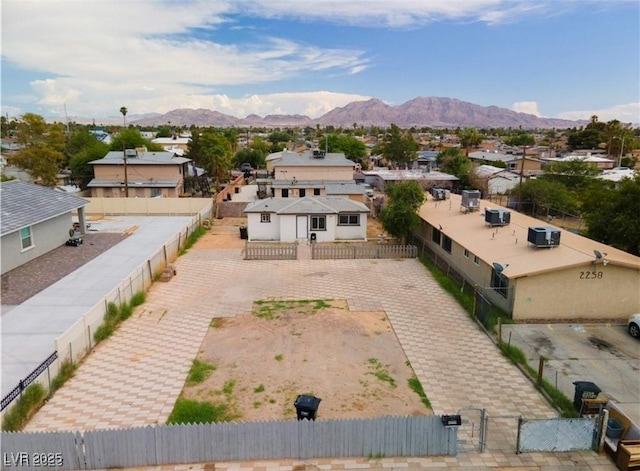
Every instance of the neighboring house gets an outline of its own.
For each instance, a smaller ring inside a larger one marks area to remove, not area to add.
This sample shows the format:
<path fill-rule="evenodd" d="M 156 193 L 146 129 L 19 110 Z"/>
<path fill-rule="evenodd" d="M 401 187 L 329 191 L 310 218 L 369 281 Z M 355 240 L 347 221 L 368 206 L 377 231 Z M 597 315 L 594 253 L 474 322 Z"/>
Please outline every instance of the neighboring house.
<path fill-rule="evenodd" d="M 377 168 L 373 170 L 364 170 L 361 172 L 364 177 L 364 182 L 383 192 L 388 185 L 404 181 L 413 180 L 419 182 L 424 189 L 428 189 L 435 186 L 451 189 L 455 187 L 459 179 L 452 175 L 437 171 L 428 171 L 427 169 L 413 170 L 390 170 L 383 168 Z"/>
<path fill-rule="evenodd" d="M 64 244 L 69 238 L 69 232 L 73 227 L 72 211 L 77 210 L 81 228 L 85 226 L 83 208 L 89 201 L 53 189 L 17 180 L 0 183 L 1 233 L 1 273 L 3 274 Z"/>
<path fill-rule="evenodd" d="M 366 240 L 367 218 L 369 209 L 362 203 L 338 196 L 325 196 L 325 197 L 281 198 L 271 198 L 259 200 L 248 204 L 244 212 L 247 216 L 248 224 L 248 241 L 270 241 L 293 242 L 299 239 L 311 239 L 313 233 L 317 242 L 330 242 L 338 240 Z"/>
<path fill-rule="evenodd" d="M 509 211 L 495 204 L 480 200 L 480 212 L 460 212 L 461 195 L 451 194 L 450 204 L 443 205 L 430 198 L 419 210 L 421 221 L 417 233 L 423 240 L 424 246 L 436 254 L 441 263 L 447 263 L 466 276 L 491 303 L 508 313 L 514 320 L 625 319 L 631 314 L 640 311 L 640 297 L 638 293 L 640 278 L 640 258 L 625 252 L 579 235 L 553 227 L 539 220 L 510 210 L 510 223 L 503 227 L 494 227 L 487 224 L 483 215 L 486 209 Z M 546 240 L 547 230 L 560 235 L 555 247 L 539 247 L 529 242 L 529 228 L 535 228 L 534 232 L 542 230 Z"/>
<path fill-rule="evenodd" d="M 475 168 L 475 172 L 478 178 L 486 181 L 486 187 L 488 194 L 493 195 L 505 194 L 516 186 L 520 180 L 520 174 L 502 168 L 489 165 L 481 165 Z"/>
<path fill-rule="evenodd" d="M 269 180 L 271 196 L 284 198 L 314 196 L 323 196 L 340 195 L 358 201 L 364 202 L 366 189 L 361 185 L 356 184 L 354 177 L 355 163 L 347 158 L 341 153 L 327 153 L 317 150 L 298 152 L 285 151 L 271 155 L 280 154 L 278 158 L 272 161 L 273 179 Z"/>
<path fill-rule="evenodd" d="M 184 192 L 184 178 L 190 171 L 191 159 L 177 156 L 170 152 L 150 152 L 143 148 L 126 150 L 126 162 L 127 174 L 125 180 L 125 159 L 122 151 L 111 151 L 102 159 L 90 162 L 93 166 L 95 178 L 88 184 L 92 197 L 125 197 L 127 186 L 129 197 L 178 197 Z"/>
<path fill-rule="evenodd" d="M 185 151 L 188 150 L 188 144 L 190 140 L 190 137 L 178 136 L 174 136 L 172 137 L 161 137 L 153 139 L 151 142 L 163 146 L 164 148 L 169 147 L 176 147 L 181 149 Z"/>
<path fill-rule="evenodd" d="M 612 182 L 613 182 L 615 187 L 618 187 L 621 180 L 625 178 L 634 178 L 637 172 L 633 169 L 622 167 L 618 167 L 613 169 L 603 171 L 602 174 L 597 177 L 598 178 Z"/>
<path fill-rule="evenodd" d="M 530 176 L 540 174 L 543 163 L 543 160 L 533 157 L 527 156 L 523 159 L 522 155 L 508 154 L 495 151 L 477 151 L 469 153 L 469 159 L 473 162 L 479 165 L 489 164 L 490 165 L 497 162 L 501 162 L 507 170 L 510 170 L 518 173 L 522 171 L 524 175 Z"/>
<path fill-rule="evenodd" d="M 542 159 L 543 161 L 551 163 L 552 162 L 581 161 L 599 170 L 608 170 L 613 169 L 616 165 L 616 160 L 587 153 L 586 155 L 575 153 L 564 156 L 561 158 L 552 158 Z"/>

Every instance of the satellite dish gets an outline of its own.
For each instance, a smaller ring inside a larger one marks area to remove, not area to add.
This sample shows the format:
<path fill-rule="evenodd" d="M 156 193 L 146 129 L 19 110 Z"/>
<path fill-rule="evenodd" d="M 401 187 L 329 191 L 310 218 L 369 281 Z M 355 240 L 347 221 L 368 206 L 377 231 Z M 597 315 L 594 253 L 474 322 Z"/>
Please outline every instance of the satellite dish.
<path fill-rule="evenodd" d="M 596 259 L 601 259 L 603 258 L 603 254 L 599 251 L 597 250 L 593 250 L 594 256 L 595 254 Z"/>
<path fill-rule="evenodd" d="M 503 265 L 499 264 L 501 263 L 493 262 L 492 264 L 495 270 L 498 274 L 502 273 L 504 269 Z"/>

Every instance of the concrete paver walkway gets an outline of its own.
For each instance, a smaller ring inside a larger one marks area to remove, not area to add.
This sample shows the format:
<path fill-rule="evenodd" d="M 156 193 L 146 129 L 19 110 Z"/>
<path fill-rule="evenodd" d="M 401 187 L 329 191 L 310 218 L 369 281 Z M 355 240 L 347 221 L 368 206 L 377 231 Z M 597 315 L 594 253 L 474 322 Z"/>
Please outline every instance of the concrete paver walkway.
<path fill-rule="evenodd" d="M 529 418 L 554 417 L 555 413 L 516 368 L 510 365 L 455 301 L 441 289 L 417 260 L 243 261 L 239 249 L 214 250 L 198 249 L 197 245 L 176 262 L 177 274 L 168 284 L 156 283 L 149 292 L 147 300 L 121 328 L 90 355 L 75 375 L 30 422 L 26 430 L 88 429 L 139 425 L 165 422 L 183 385 L 192 360 L 196 355 L 212 318 L 230 316 L 250 311 L 253 300 L 267 298 L 317 299 L 321 298 L 346 299 L 351 310 L 385 310 L 400 342 L 436 413 L 454 413 L 467 406 L 486 408 L 490 416 L 521 415 Z M 379 467 L 473 467 L 530 466 L 534 469 L 572 464 L 597 469 L 611 469 L 607 460 L 592 453 L 518 455 L 500 452 L 480 454 L 469 451 L 456 458 L 442 457 L 420 461 L 383 462 Z M 339 459 L 335 469 L 347 469 Z M 358 467 L 373 467 L 363 461 Z"/>

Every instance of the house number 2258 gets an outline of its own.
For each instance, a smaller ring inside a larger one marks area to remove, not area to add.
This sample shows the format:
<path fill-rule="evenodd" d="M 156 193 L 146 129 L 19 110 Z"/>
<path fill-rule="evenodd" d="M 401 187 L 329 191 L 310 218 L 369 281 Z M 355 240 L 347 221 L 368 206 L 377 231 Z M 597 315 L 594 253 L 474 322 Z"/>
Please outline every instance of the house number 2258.
<path fill-rule="evenodd" d="M 603 277 L 603 272 L 601 271 L 584 271 L 580 272 L 580 279 L 585 279 L 583 280 L 592 279 L 602 279 Z"/>

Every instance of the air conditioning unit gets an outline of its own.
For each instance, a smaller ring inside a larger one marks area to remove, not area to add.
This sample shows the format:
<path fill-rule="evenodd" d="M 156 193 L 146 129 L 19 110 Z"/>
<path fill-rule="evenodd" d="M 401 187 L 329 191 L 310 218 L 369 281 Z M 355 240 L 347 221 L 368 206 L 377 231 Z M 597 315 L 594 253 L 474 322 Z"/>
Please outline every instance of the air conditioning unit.
<path fill-rule="evenodd" d="M 490 227 L 497 226 L 504 226 L 510 224 L 510 212 L 505 210 L 491 209 L 486 208 L 485 211 L 485 221 Z"/>
<path fill-rule="evenodd" d="M 561 231 L 551 226 L 540 226 L 536 227 L 528 227 L 528 242 L 538 248 L 551 247 L 556 247 L 560 245 L 560 241 Z"/>
<path fill-rule="evenodd" d="M 447 196 L 446 191 L 445 189 L 437 187 L 433 187 L 430 189 L 430 193 L 434 200 L 445 200 Z"/>
<path fill-rule="evenodd" d="M 461 205 L 463 212 L 469 212 L 479 210 L 480 206 L 480 201 L 481 195 L 479 190 L 462 190 L 462 196 Z"/>

